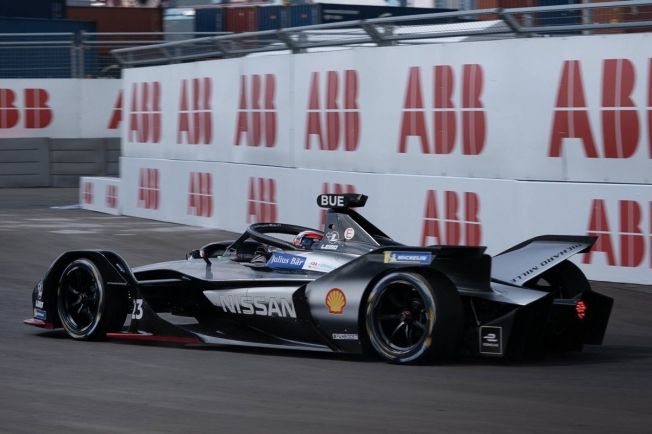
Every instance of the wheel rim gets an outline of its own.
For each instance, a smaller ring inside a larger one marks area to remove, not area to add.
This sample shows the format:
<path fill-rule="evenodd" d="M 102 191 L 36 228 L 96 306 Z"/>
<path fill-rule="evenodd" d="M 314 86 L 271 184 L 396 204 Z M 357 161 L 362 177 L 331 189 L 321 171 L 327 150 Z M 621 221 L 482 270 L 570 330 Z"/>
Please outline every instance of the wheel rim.
<path fill-rule="evenodd" d="M 98 272 L 92 264 L 85 261 L 77 261 L 63 273 L 59 288 L 59 312 L 61 321 L 67 330 L 76 335 L 85 336 L 91 334 L 99 321 L 103 300 L 103 284 Z"/>
<path fill-rule="evenodd" d="M 390 281 L 385 284 L 380 283 L 372 304 L 372 335 L 377 344 L 387 353 L 398 356 L 410 353 L 422 347 L 430 335 L 434 321 L 434 312 L 430 302 L 425 296 L 421 287 L 413 282 L 403 279 Z"/>

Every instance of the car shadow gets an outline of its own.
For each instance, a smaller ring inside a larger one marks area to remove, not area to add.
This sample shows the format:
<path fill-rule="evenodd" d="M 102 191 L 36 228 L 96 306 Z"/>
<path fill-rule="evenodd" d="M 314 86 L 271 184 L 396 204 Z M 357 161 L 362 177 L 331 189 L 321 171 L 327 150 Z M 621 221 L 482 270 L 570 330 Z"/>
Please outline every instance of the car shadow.
<path fill-rule="evenodd" d="M 601 364 L 621 363 L 652 358 L 652 346 L 616 345 L 599 346 L 587 346 L 583 352 L 570 352 L 548 353 L 534 356 L 499 358 L 489 358 L 463 355 L 450 359 L 425 363 L 420 365 L 472 366 L 521 367 L 551 366 L 575 366 Z M 376 355 L 338 353 L 319 351 L 268 348 L 228 345 L 185 344 L 141 341 L 137 342 L 114 340 L 105 340 L 106 344 L 146 347 L 171 348 L 190 351 L 223 352 L 268 356 L 273 357 L 288 357 L 310 359 L 323 359 L 346 362 L 379 363 L 386 363 Z M 64 330 L 45 330 L 35 334 L 39 337 L 56 340 L 65 340 L 70 339 Z"/>

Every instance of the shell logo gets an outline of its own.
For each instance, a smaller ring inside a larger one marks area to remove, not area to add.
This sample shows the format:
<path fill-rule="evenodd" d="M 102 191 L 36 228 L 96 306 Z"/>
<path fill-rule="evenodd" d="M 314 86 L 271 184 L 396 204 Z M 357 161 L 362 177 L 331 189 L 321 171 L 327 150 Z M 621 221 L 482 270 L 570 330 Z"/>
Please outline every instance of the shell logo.
<path fill-rule="evenodd" d="M 341 289 L 337 288 L 332 288 L 327 294 L 325 299 L 325 303 L 328 309 L 329 313 L 334 314 L 342 314 L 344 309 L 346 305 L 346 297 L 344 293 Z"/>

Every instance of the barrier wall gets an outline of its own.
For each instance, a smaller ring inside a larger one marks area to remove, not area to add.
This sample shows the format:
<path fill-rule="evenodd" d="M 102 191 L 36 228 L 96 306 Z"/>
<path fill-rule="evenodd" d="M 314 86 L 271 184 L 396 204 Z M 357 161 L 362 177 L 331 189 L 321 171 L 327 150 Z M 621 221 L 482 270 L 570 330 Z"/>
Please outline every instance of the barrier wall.
<path fill-rule="evenodd" d="M 266 55 L 127 70 L 123 87 L 129 116 L 123 132 L 124 156 L 134 157 L 233 162 L 344 171 L 533 180 L 633 183 L 651 183 L 652 177 L 652 34 L 642 34 L 535 38 L 413 46 L 361 48 L 294 55 Z"/>
<path fill-rule="evenodd" d="M 45 137 L 50 138 L 101 138 L 120 137 L 119 131 L 121 112 L 120 81 L 109 79 L 3 79 L 0 83 L 0 139 L 11 138 Z"/>
<path fill-rule="evenodd" d="M 81 177 L 79 187 L 79 201 L 83 209 L 116 215 L 121 215 L 120 188 L 121 182 L 120 178 L 100 177 Z"/>
<path fill-rule="evenodd" d="M 494 254 L 528 238 L 543 234 L 592 234 L 600 238 L 592 253 L 575 258 L 591 279 L 652 284 L 652 42 L 650 34 L 619 35 L 536 38 L 399 47 L 358 48 L 289 55 L 266 55 L 127 70 L 123 82 L 124 108 L 120 194 L 121 211 L 128 215 L 239 231 L 255 221 L 280 221 L 320 228 L 322 213 L 313 203 L 318 193 L 357 191 L 371 196 L 363 213 L 397 240 L 409 244 L 483 244 Z"/>
<path fill-rule="evenodd" d="M 117 175 L 119 147 L 118 141 L 122 109 L 120 80 L 96 79 L 89 80 L 75 79 L 6 79 L 0 81 L 0 187 L 41 187 L 45 186 L 70 187 L 78 185 L 80 175 Z"/>
<path fill-rule="evenodd" d="M 370 196 L 367 205 L 361 212 L 396 240 L 410 245 L 451 244 L 487 245 L 489 253 L 498 253 L 528 238 L 544 234 L 591 234 L 601 237 L 590 255 L 578 255 L 577 262 L 592 279 L 623 282 L 652 283 L 652 187 L 594 183 L 535 182 L 491 179 L 371 174 L 321 170 L 284 168 L 213 162 L 198 162 L 156 159 L 122 158 L 120 198 L 123 214 L 179 223 L 219 228 L 238 232 L 255 222 L 285 222 L 321 228 L 323 215 L 314 200 L 322 192 L 363 192 Z"/>

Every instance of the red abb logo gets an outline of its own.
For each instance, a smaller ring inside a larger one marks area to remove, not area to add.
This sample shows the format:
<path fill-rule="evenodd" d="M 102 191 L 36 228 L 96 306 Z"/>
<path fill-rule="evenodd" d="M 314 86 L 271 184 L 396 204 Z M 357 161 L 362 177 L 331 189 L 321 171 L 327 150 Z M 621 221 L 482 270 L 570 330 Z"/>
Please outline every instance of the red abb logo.
<path fill-rule="evenodd" d="M 123 93 L 121 89 L 120 89 L 114 106 L 112 114 L 107 127 L 109 129 L 118 129 L 120 126 L 122 118 L 123 100 Z"/>
<path fill-rule="evenodd" d="M 428 134 L 428 125 L 422 87 L 420 67 L 411 67 L 409 71 L 402 116 L 398 152 L 406 153 L 410 137 L 417 137 L 423 154 L 450 154 L 454 149 L 458 132 L 457 122 L 458 110 L 454 103 L 455 76 L 453 68 L 449 65 L 437 65 L 433 67 L 432 76 L 433 90 L 430 128 L 431 134 Z M 460 102 L 461 110 L 461 123 L 462 153 L 466 155 L 480 155 L 484 149 L 486 137 L 486 117 L 481 98 L 483 86 L 483 70 L 480 64 L 464 64 L 462 68 L 462 93 Z"/>
<path fill-rule="evenodd" d="M 132 83 L 128 138 L 130 142 L 141 143 L 159 143 L 161 138 L 161 85 L 159 81 L 152 82 Z"/>
<path fill-rule="evenodd" d="M 106 202 L 106 206 L 113 209 L 117 208 L 118 202 L 118 187 L 115 185 L 107 185 L 106 188 L 105 194 Z"/>
<path fill-rule="evenodd" d="M 583 260 L 585 264 L 593 262 L 594 255 L 604 254 L 607 264 L 611 266 L 636 267 L 642 265 L 646 252 L 646 243 L 650 260 L 649 267 L 652 268 L 652 201 L 647 204 L 631 200 L 618 200 L 618 232 L 612 234 L 611 227 L 608 218 L 607 202 L 602 199 L 594 199 L 591 206 L 588 231 L 588 235 L 597 236 L 598 240 L 589 253 L 585 254 Z M 647 235 L 644 231 L 642 219 L 647 206 L 649 225 Z M 616 256 L 614 237 L 618 242 L 620 256 Z"/>
<path fill-rule="evenodd" d="M 22 109 L 22 114 L 24 121 L 24 127 L 28 129 L 38 129 L 47 127 L 53 121 L 53 112 L 51 108 L 48 104 L 49 94 L 45 89 L 35 88 L 28 88 L 23 90 L 24 102 Z M 18 106 L 16 93 L 13 89 L 0 88 L 0 129 L 8 129 L 18 126 L 21 116 L 21 107 Z"/>
<path fill-rule="evenodd" d="M 638 150 L 640 135 L 639 115 L 632 95 L 636 79 L 636 73 L 634 65 L 630 59 L 605 59 L 602 66 L 601 113 L 602 135 L 602 157 L 607 158 L 630 158 Z M 585 154 L 588 158 L 600 158 L 600 151 L 596 143 L 590 121 L 584 90 L 580 60 L 568 60 L 564 62 L 557 95 L 548 153 L 549 157 L 560 157 L 564 139 L 571 138 L 581 139 Z M 650 58 L 647 87 L 647 111 L 649 158 L 652 158 L 652 60 Z"/>
<path fill-rule="evenodd" d="M 342 143 L 345 151 L 354 151 L 358 148 L 360 133 L 360 112 L 357 100 L 358 96 L 358 73 L 354 70 L 346 70 L 342 72 L 332 71 L 326 71 L 325 103 L 320 103 L 320 95 L 319 72 L 313 72 L 311 78 L 307 115 L 305 143 L 305 149 L 311 149 L 311 144 L 316 138 L 319 149 L 333 151 L 339 149 Z"/>
<path fill-rule="evenodd" d="M 181 82 L 181 90 L 178 119 L 177 140 L 177 144 L 209 144 L 212 140 L 212 114 L 211 107 L 212 85 L 212 80 L 207 77 L 202 78 L 195 78 L 191 80 L 183 79 Z"/>
<path fill-rule="evenodd" d="M 274 179 L 270 178 L 249 177 L 249 189 L 247 211 L 247 223 L 266 222 L 273 223 L 277 221 L 276 183 Z"/>
<path fill-rule="evenodd" d="M 86 204 L 92 204 L 93 200 L 93 184 L 90 182 L 85 182 L 83 185 L 83 202 Z"/>
<path fill-rule="evenodd" d="M 355 185 L 349 184 L 331 183 L 324 182 L 322 188 L 322 194 L 339 194 L 356 193 Z M 326 210 L 321 208 L 320 215 L 320 227 L 324 228 L 326 221 Z"/>
<path fill-rule="evenodd" d="M 247 146 L 257 147 L 264 143 L 264 147 L 274 147 L 276 143 L 277 119 L 275 100 L 276 79 L 274 74 L 266 74 L 264 75 L 255 74 L 248 76 L 242 74 L 240 82 L 240 94 L 234 145 L 238 146 L 242 144 L 243 135 Z"/>
<path fill-rule="evenodd" d="M 443 200 L 443 206 L 439 208 L 436 190 L 427 190 L 421 241 L 422 246 L 433 244 L 459 245 L 476 246 L 481 244 L 482 234 L 482 226 L 479 218 L 480 200 L 477 193 L 471 192 L 460 193 L 453 191 L 443 191 L 443 199 L 439 193 L 439 201 Z M 443 209 L 443 213 L 438 210 Z"/>
<path fill-rule="evenodd" d="M 188 207 L 187 215 L 191 215 L 203 217 L 211 217 L 213 213 L 212 174 L 204 172 L 191 172 L 189 182 Z"/>
<path fill-rule="evenodd" d="M 138 207 L 148 209 L 159 209 L 160 199 L 160 174 L 159 169 L 153 168 L 141 168 L 139 172 L 138 206 Z"/>

